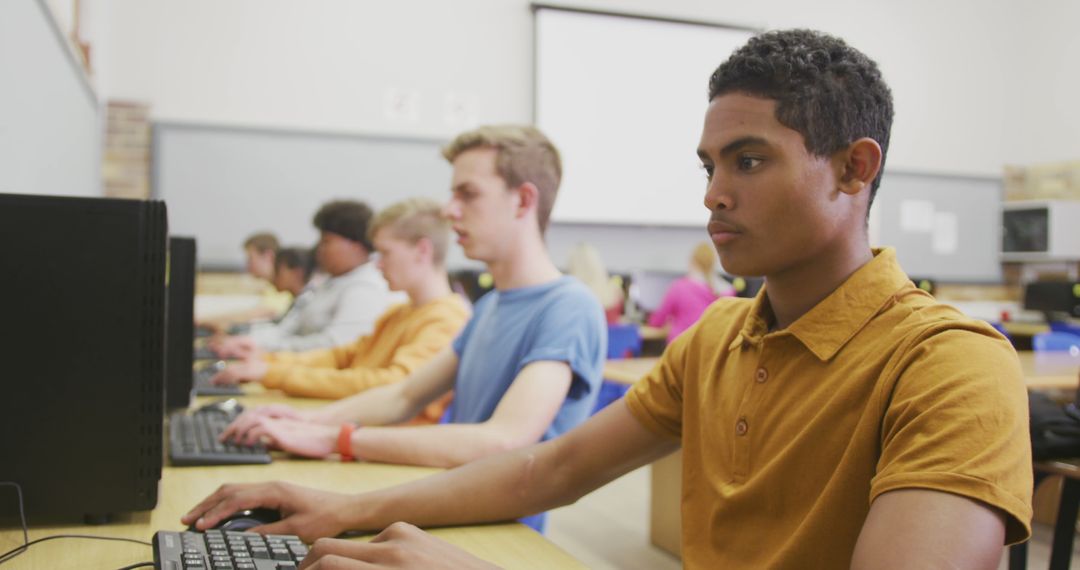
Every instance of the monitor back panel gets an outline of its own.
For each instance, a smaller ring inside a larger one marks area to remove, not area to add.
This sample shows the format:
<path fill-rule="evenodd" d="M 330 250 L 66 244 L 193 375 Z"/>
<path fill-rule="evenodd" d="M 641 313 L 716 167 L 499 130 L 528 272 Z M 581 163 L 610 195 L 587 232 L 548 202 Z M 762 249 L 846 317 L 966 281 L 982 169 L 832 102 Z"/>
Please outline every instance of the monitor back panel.
<path fill-rule="evenodd" d="M 168 301 L 168 310 L 166 348 L 166 365 L 167 369 L 165 391 L 167 409 L 186 408 L 190 402 L 193 384 L 194 302 L 197 252 L 195 238 L 174 236 L 169 238 Z"/>
<path fill-rule="evenodd" d="M 162 202 L 0 194 L 0 298 L 4 299 L 0 352 L 5 371 L 0 380 L 0 478 L 21 484 L 31 525 L 46 519 L 101 515 L 154 508 L 161 469 L 163 413 L 166 215 Z"/>

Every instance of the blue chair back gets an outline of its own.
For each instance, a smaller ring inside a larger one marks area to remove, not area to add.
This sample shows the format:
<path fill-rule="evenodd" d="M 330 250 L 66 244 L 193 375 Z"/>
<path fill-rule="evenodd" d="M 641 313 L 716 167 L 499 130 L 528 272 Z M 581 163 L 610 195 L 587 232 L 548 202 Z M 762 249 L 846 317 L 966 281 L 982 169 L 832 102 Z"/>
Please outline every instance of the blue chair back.
<path fill-rule="evenodd" d="M 633 324 L 608 324 L 608 346 L 607 359 L 614 359 L 628 358 L 640 355 L 642 347 L 642 340 L 638 326 Z M 597 400 L 591 413 L 594 414 L 625 395 L 629 386 L 605 380 L 601 385 Z"/>
<path fill-rule="evenodd" d="M 1045 351 L 1080 351 L 1080 335 L 1076 335 L 1064 332 L 1051 331 L 1036 334 L 1032 339 L 1032 345 L 1034 350 L 1038 352 Z"/>
<path fill-rule="evenodd" d="M 1067 333 L 1080 336 L 1080 326 L 1069 323 L 1057 321 L 1053 321 L 1049 323 L 1050 331 Z"/>
<path fill-rule="evenodd" d="M 612 359 L 616 359 L 627 358 L 640 355 L 642 347 L 642 340 L 638 326 L 635 324 L 608 324 L 608 345 L 607 358 Z"/>

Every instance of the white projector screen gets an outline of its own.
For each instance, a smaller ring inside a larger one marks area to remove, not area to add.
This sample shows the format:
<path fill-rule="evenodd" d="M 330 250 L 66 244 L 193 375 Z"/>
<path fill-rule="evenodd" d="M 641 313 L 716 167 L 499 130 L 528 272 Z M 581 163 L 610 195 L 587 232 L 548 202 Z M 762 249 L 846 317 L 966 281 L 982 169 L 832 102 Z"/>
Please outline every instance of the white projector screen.
<path fill-rule="evenodd" d="M 708 214 L 702 203 L 706 181 L 696 151 L 707 103 L 707 82 L 714 69 L 754 34 L 750 30 L 710 25 L 541 7 L 535 11 L 536 73 L 535 89 L 536 123 L 561 150 L 565 177 L 551 218 L 560 222 L 661 225 L 704 225 Z"/>

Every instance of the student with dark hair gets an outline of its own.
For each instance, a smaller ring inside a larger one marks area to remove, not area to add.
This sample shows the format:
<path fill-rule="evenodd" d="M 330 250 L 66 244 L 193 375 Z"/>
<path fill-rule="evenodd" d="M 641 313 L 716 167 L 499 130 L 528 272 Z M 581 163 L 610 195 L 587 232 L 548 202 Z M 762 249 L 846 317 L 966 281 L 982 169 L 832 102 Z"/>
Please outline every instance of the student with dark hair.
<path fill-rule="evenodd" d="M 282 484 L 224 486 L 183 518 L 205 529 L 239 508 L 276 507 L 288 516 L 260 531 L 331 537 L 347 529 L 388 529 L 371 544 L 329 539 L 317 542 L 304 564 L 352 568 L 408 566 L 478 568 L 486 563 L 404 523 L 435 526 L 503 520 L 570 503 L 616 477 L 682 447 L 682 553 L 687 568 L 996 568 L 1004 546 L 1030 536 L 1032 474 L 1025 391 L 1017 358 L 1009 343 L 984 322 L 972 320 L 914 287 L 889 249 L 875 250 L 868 243 L 866 216 L 884 164 L 892 117 L 891 95 L 875 63 L 837 38 L 806 30 L 768 32 L 750 40 L 713 73 L 698 154 L 707 174 L 704 202 L 710 213 L 708 230 L 725 269 L 735 274 L 764 276 L 765 284 L 755 299 L 721 299 L 669 347 L 656 367 L 621 399 L 558 439 L 483 460 L 406 485 L 354 495 L 310 491 Z"/>
<path fill-rule="evenodd" d="M 386 282 L 369 260 L 373 251 L 366 231 L 373 212 L 365 203 L 352 201 L 334 201 L 324 205 L 314 216 L 313 223 L 320 232 L 320 240 L 316 250 L 317 265 L 330 277 L 312 288 L 302 305 L 298 305 L 276 325 L 255 329 L 251 335 L 215 339 L 209 346 L 222 357 L 248 358 L 260 351 L 297 351 L 329 347 L 349 342 L 371 331 L 377 318 L 392 304 L 402 300 L 403 295 L 389 291 Z"/>
<path fill-rule="evenodd" d="M 315 263 L 313 253 L 309 248 L 287 247 L 278 250 L 274 261 L 274 267 L 271 282 L 278 291 L 287 291 L 298 299 L 308 286 L 314 271 Z"/>

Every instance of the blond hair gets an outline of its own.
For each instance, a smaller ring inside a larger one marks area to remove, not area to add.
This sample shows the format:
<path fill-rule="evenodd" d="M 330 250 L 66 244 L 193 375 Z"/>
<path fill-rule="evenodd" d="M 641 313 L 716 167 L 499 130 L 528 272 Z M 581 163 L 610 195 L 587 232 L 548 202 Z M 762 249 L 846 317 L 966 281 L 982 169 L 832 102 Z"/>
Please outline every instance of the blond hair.
<path fill-rule="evenodd" d="M 707 242 L 700 242 L 693 250 L 691 257 L 692 264 L 706 275 L 713 273 L 717 260 L 717 254 L 713 246 Z"/>
<path fill-rule="evenodd" d="M 244 249 L 252 248 L 258 253 L 263 254 L 269 251 L 277 251 L 280 247 L 278 239 L 274 234 L 267 232 L 261 232 L 253 234 L 246 238 L 242 245 Z"/>
<path fill-rule="evenodd" d="M 441 214 L 441 205 L 436 201 L 425 198 L 411 198 L 396 203 L 380 211 L 373 219 L 369 226 L 368 235 L 369 240 L 373 240 L 376 233 L 383 228 L 388 229 L 395 238 L 415 244 L 422 239 L 427 239 L 432 243 L 434 264 L 440 267 L 444 266 L 451 224 Z"/>
<path fill-rule="evenodd" d="M 443 155 L 450 163 L 466 151 L 478 148 L 492 148 L 496 150 L 496 173 L 513 189 L 527 182 L 533 184 L 538 190 L 537 218 L 541 235 L 546 231 L 561 179 L 562 171 L 561 159 L 557 148 L 541 131 L 531 126 L 517 125 L 495 125 L 482 127 L 462 133 L 441 150 Z"/>
<path fill-rule="evenodd" d="M 694 248 L 691 255 L 691 262 L 692 266 L 701 272 L 711 290 L 718 294 L 727 289 L 727 282 L 716 275 L 715 269 L 718 259 L 716 251 L 713 245 L 708 242 L 700 242 Z"/>
<path fill-rule="evenodd" d="M 622 291 L 620 286 L 612 280 L 596 248 L 583 242 L 577 244 L 570 252 L 567 265 L 567 273 L 583 282 L 594 294 L 604 308 L 611 307 L 622 299 Z"/>

